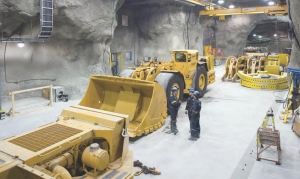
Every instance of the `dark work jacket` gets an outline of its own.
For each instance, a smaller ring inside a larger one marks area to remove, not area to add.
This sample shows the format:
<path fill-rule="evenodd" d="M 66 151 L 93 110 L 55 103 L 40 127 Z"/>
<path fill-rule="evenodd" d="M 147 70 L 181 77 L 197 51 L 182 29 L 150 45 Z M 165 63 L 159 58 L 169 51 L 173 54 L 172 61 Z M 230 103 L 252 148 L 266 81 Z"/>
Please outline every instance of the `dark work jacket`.
<path fill-rule="evenodd" d="M 197 99 L 196 98 L 193 102 L 193 104 L 191 110 L 191 114 L 192 112 L 191 117 L 194 118 L 200 118 L 201 105 L 201 101 L 200 101 Z"/>
<path fill-rule="evenodd" d="M 177 98 L 175 95 L 171 95 L 169 98 L 169 106 L 171 110 L 175 110 L 178 111 L 179 106 L 180 108 L 181 103 Z"/>
<path fill-rule="evenodd" d="M 185 110 L 188 110 L 189 113 L 193 104 L 194 99 L 192 98 L 194 97 L 189 96 L 187 101 Z"/>

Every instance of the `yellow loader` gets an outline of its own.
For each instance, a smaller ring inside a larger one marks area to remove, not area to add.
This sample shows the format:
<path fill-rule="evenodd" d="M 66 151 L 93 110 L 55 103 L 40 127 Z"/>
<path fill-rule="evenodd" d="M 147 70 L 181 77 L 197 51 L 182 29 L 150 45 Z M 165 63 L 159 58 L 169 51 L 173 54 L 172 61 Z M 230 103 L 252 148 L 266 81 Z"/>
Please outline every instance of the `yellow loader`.
<path fill-rule="evenodd" d="M 92 76 L 87 92 L 80 104 L 89 107 L 129 115 L 129 119 L 128 132 L 130 137 L 140 136 L 154 131 L 160 128 L 164 123 L 167 116 L 167 100 L 171 93 L 171 88 L 176 85 L 179 89 L 178 98 L 182 100 L 183 94 L 188 94 L 188 88 L 193 87 L 204 95 L 206 91 L 207 85 L 211 84 L 215 81 L 214 60 L 214 56 L 206 56 L 200 57 L 197 50 L 175 50 L 171 51 L 172 57 L 171 61 L 158 61 L 153 59 L 146 62 L 141 62 L 140 67 L 127 69 L 121 72 L 119 76 Z"/>
<path fill-rule="evenodd" d="M 66 107 L 59 116 L 57 121 L 40 127 L 37 129 L 19 136 L 14 136 L 0 141 L 0 178 L 3 179 L 96 179 L 134 179 L 133 162 L 133 152 L 129 150 L 129 137 L 127 131 L 128 123 L 128 115 L 96 109 L 82 105 Z M 86 95 L 90 95 L 88 91 Z"/>

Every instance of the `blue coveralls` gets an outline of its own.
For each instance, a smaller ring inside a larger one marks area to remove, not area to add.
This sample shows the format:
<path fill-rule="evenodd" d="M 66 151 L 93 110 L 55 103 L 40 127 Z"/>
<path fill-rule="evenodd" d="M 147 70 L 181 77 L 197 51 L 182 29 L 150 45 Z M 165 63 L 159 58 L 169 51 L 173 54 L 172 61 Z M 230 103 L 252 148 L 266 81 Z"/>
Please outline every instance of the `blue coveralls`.
<path fill-rule="evenodd" d="M 200 117 L 201 105 L 201 101 L 198 100 L 200 99 L 195 99 L 192 106 L 191 113 L 191 136 L 195 138 L 197 138 L 200 134 Z"/>
<path fill-rule="evenodd" d="M 180 107 L 181 103 L 177 98 L 175 95 L 171 95 L 169 98 L 169 108 L 171 116 L 171 122 L 170 127 L 171 125 L 171 130 L 172 132 L 176 132 L 177 130 L 177 126 L 176 124 L 177 120 L 178 108 Z"/>
<path fill-rule="evenodd" d="M 185 111 L 186 109 L 188 112 L 188 116 L 190 124 L 190 130 L 191 128 L 191 109 L 193 104 L 194 98 L 191 96 L 189 96 L 187 100 L 186 107 Z"/>

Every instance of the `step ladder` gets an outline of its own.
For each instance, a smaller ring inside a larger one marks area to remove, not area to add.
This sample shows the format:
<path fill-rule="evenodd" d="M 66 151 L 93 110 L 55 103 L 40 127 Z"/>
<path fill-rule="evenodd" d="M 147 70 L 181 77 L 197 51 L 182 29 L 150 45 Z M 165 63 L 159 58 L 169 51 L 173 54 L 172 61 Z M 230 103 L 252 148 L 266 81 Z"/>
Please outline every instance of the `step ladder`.
<path fill-rule="evenodd" d="M 279 130 L 276 130 L 275 127 L 274 114 L 272 108 L 270 108 L 267 113 L 263 121 L 262 126 L 258 128 L 257 133 L 257 161 L 265 160 L 270 161 L 276 162 L 276 165 L 280 165 L 281 148 L 280 141 L 280 134 Z M 272 146 L 275 146 L 277 149 L 277 160 L 264 158 L 261 157 L 261 154 Z M 272 122 L 272 128 L 268 128 L 268 123 L 271 118 Z"/>

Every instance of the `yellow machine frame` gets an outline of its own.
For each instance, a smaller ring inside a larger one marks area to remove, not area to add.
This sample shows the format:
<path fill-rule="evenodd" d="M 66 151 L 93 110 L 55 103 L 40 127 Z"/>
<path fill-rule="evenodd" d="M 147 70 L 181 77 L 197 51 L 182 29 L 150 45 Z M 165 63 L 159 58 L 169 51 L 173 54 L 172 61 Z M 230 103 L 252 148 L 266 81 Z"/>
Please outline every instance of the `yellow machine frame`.
<path fill-rule="evenodd" d="M 233 81 L 237 80 L 237 76 L 241 79 L 240 82 L 241 85 L 246 87 L 258 89 L 265 89 L 272 90 L 285 89 L 289 87 L 286 80 L 286 72 L 281 72 L 280 69 L 281 67 L 285 68 L 288 64 L 289 54 L 282 54 L 265 56 L 264 53 L 246 53 L 246 56 L 236 57 L 232 56 L 227 59 L 225 67 L 225 73 L 222 78 L 222 80 L 228 79 Z M 268 76 L 270 78 L 264 78 Z"/>
<path fill-rule="evenodd" d="M 237 8 L 229 9 L 224 9 L 206 10 L 202 10 L 199 12 L 199 16 L 220 16 L 233 15 L 252 14 L 258 14 L 277 15 L 287 15 L 288 13 L 288 9 L 286 5 L 281 5 L 283 6 L 270 6 L 252 7 Z"/>
<path fill-rule="evenodd" d="M 171 53 L 172 57 L 171 61 L 159 61 L 156 59 L 152 59 L 148 61 L 141 62 L 139 67 L 133 68 L 129 68 L 120 73 L 119 77 L 107 76 L 93 76 L 90 83 L 87 94 L 80 104 L 94 108 L 126 114 L 130 115 L 128 131 L 130 137 L 140 136 L 159 129 L 164 123 L 167 115 L 168 104 L 167 100 L 171 94 L 171 88 L 176 85 L 179 89 L 178 98 L 182 98 L 184 93 L 188 93 L 188 88 L 193 87 L 204 95 L 207 85 L 211 84 L 215 81 L 214 60 L 214 56 L 199 56 L 197 50 L 173 50 Z"/>
<path fill-rule="evenodd" d="M 128 116 L 126 115 L 96 109 L 80 105 L 68 107 L 64 109 L 56 122 L 45 125 L 35 130 L 19 136 L 10 137 L 0 142 L 0 179 L 11 179 L 13 178 L 24 179 L 28 177 L 32 179 L 46 179 L 53 178 L 70 179 L 78 176 L 78 170 L 82 167 L 81 172 L 85 174 L 85 179 L 101 179 L 106 178 L 113 173 L 117 174 L 112 178 L 133 179 L 133 153 L 128 149 L 129 141 L 129 137 L 126 131 L 128 124 Z M 90 151 L 91 144 L 96 144 L 102 146 L 94 151 Z"/>
<path fill-rule="evenodd" d="M 214 62 L 214 58 L 212 55 L 204 56 L 198 56 L 198 50 L 173 50 L 171 52 L 172 56 L 172 60 L 168 62 L 164 61 L 159 61 L 155 62 L 152 58 L 149 62 L 141 62 L 140 66 L 134 69 L 133 73 L 129 77 L 131 78 L 148 81 L 154 81 L 162 73 L 171 73 L 178 74 L 184 83 L 183 93 L 188 94 L 188 88 L 191 88 L 193 85 L 193 78 L 197 70 L 197 67 L 202 67 L 206 69 L 207 75 L 207 79 L 203 79 L 205 76 L 201 76 L 198 83 L 207 83 L 206 85 L 212 84 L 215 80 Z M 186 60 L 183 62 L 177 61 L 175 57 L 176 53 L 182 53 L 186 56 Z M 205 87 L 202 87 L 202 89 L 200 84 L 200 91 Z"/>

